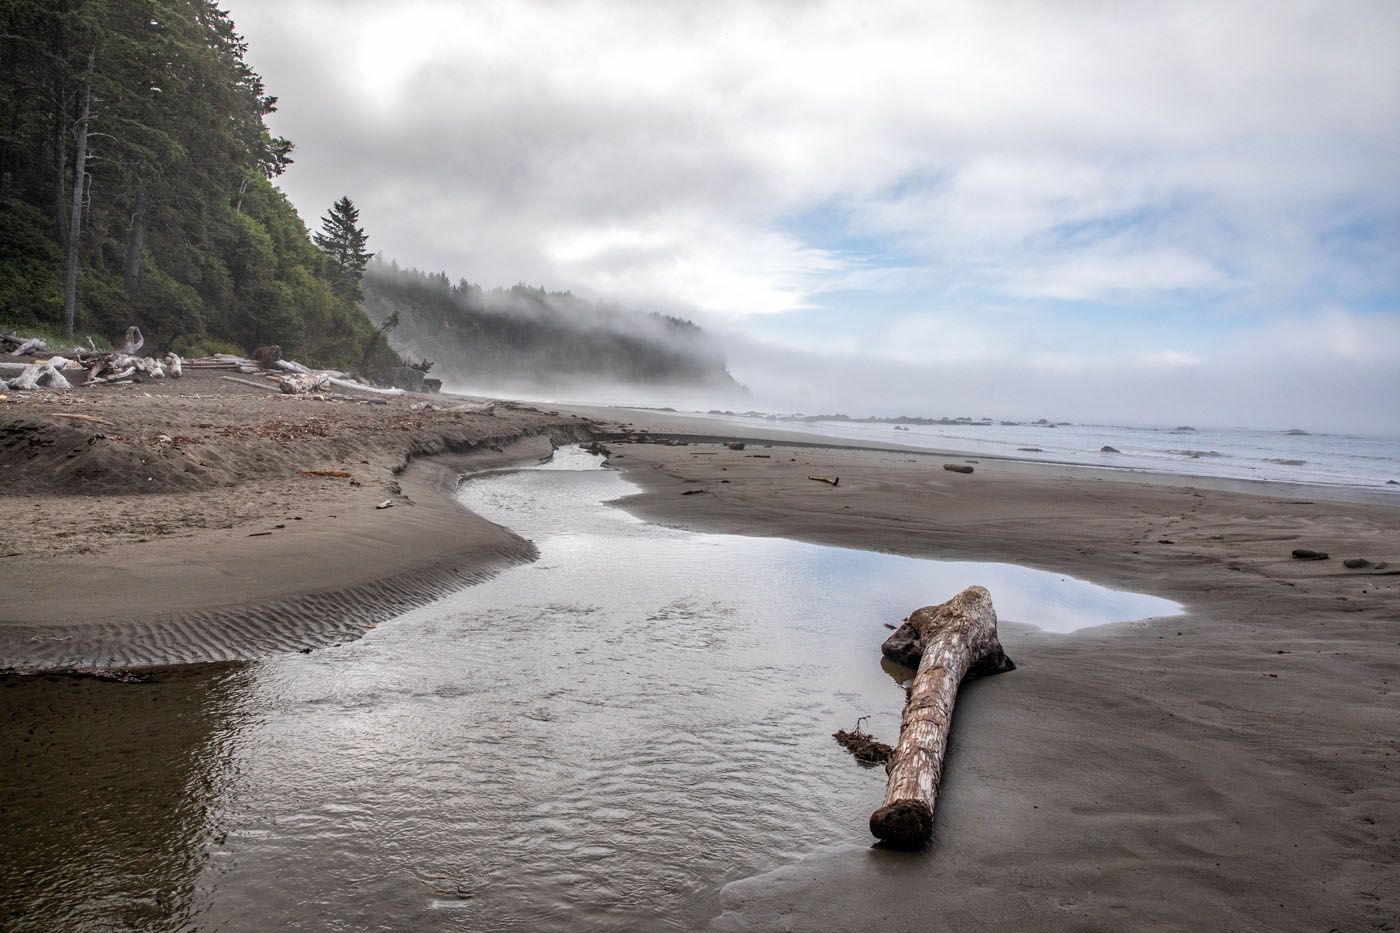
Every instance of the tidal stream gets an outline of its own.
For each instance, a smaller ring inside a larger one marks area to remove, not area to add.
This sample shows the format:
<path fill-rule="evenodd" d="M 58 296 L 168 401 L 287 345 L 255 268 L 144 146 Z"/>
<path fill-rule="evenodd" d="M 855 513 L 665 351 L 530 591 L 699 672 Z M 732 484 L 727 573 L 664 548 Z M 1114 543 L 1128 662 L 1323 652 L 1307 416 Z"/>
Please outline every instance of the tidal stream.
<path fill-rule="evenodd" d="M 1177 604 L 1012 565 L 930 561 L 774 539 L 699 534 L 646 523 L 606 503 L 635 490 L 622 476 L 570 449 L 543 467 L 474 476 L 460 488 L 463 505 L 537 542 L 541 559 L 395 619 L 342 647 L 248 663 L 161 671 L 150 684 L 124 684 L 41 676 L 6 679 L 0 690 L 0 926 L 9 929 L 647 930 L 703 928 L 723 883 L 772 868 L 815 847 L 868 840 L 866 821 L 883 791 L 883 770 L 859 768 L 829 737 L 868 713 L 872 732 L 893 742 L 903 699 L 898 670 L 882 668 L 878 648 L 890 624 L 975 582 L 991 590 L 1014 658 L 1018 623 L 1055 631 L 1177 613 Z"/>

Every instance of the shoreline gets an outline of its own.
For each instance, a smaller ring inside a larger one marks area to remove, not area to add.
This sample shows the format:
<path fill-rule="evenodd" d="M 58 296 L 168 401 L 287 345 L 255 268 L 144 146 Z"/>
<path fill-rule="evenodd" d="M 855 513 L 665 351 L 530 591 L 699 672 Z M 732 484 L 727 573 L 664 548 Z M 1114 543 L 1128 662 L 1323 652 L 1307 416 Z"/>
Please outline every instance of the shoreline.
<path fill-rule="evenodd" d="M 726 448 L 721 439 L 684 446 L 603 442 L 640 492 L 612 503 L 647 520 L 699 531 L 781 537 L 937 559 L 1002 561 L 1065 573 L 1103 585 L 1163 596 L 1182 604 L 1187 615 L 1093 627 L 1063 636 L 1006 624 L 1001 637 L 1018 671 L 966 684 L 958 703 L 951 755 L 929 852 L 913 861 L 850 845 L 789 856 L 778 867 L 726 885 L 714 930 L 864 930 L 874 917 L 891 928 L 919 928 L 936 916 L 949 926 L 1072 929 L 1121 926 L 1245 928 L 1368 927 L 1397 920 L 1400 796 L 1394 776 L 1400 764 L 1400 503 L 1352 493 L 1328 496 L 1274 484 L 1155 476 L 979 457 L 972 476 L 943 472 L 939 454 L 788 445 L 781 438 L 750 439 L 742 452 Z M 1386 570 L 1346 570 L 1340 560 L 1355 555 L 1389 563 Z M 664 437 L 671 422 L 636 419 L 632 429 Z M 1294 546 L 1329 551 L 1329 561 L 1294 560 Z M 839 487 L 809 481 L 809 475 L 841 476 Z"/>
<path fill-rule="evenodd" d="M 248 659 L 345 643 L 379 623 L 535 556 L 530 543 L 459 506 L 453 494 L 465 474 L 547 456 L 555 444 L 592 436 L 578 419 L 503 405 L 497 416 L 453 416 L 450 401 L 433 396 L 434 412 L 411 411 L 424 396 L 371 406 L 346 405 L 330 416 L 324 404 L 219 389 L 214 395 L 176 395 L 201 381 L 187 378 L 156 396 L 72 396 L 0 409 L 41 454 L 10 473 L 6 500 L 33 519 L 11 530 L 0 567 L 15 597 L 0 612 L 0 668 L 19 671 L 154 668 Z M 161 429 L 200 443 L 152 445 L 143 421 L 155 405 L 188 409 L 159 412 Z M 100 430 L 54 417 L 52 409 L 76 410 L 111 425 Z M 84 496 L 85 471 L 114 492 Z M 164 488 L 135 492 L 148 469 Z M 182 464 L 210 470 L 193 487 Z M 56 460 L 77 479 L 54 472 Z M 65 443 L 82 452 L 76 457 L 63 452 Z"/>
<path fill-rule="evenodd" d="M 719 894 L 715 930 L 866 930 L 874 916 L 893 928 L 921 928 L 934 915 L 952 926 L 1038 928 L 1182 927 L 1356 927 L 1394 922 L 1400 884 L 1391 869 L 1400 855 L 1400 703 L 1400 573 L 1400 505 L 1260 484 L 1220 483 L 978 457 L 971 476 L 942 471 L 939 453 L 753 438 L 732 451 L 721 434 L 681 446 L 603 441 L 638 493 L 612 503 L 650 521 L 702 531 L 788 538 L 920 557 L 1017 563 L 1175 600 L 1187 615 L 1094 627 L 1063 636 L 1007 623 L 1001 637 L 1019 669 L 1005 676 L 971 681 L 962 690 L 931 849 L 911 860 L 854 846 L 776 854 L 776 868 L 727 883 Z M 0 623 L 0 651 L 34 650 L 32 626 L 75 606 L 122 606 L 118 619 L 174 601 L 197 623 L 189 632 L 141 620 L 100 623 L 103 658 L 177 664 L 230 657 L 227 647 L 242 638 L 250 657 L 339 643 L 383 619 L 530 556 L 526 542 L 451 501 L 462 470 L 505 466 L 532 455 L 530 446 L 443 455 L 446 448 L 497 443 L 506 433 L 576 437 L 617 427 L 664 437 L 671 422 L 634 420 L 626 427 L 597 409 L 516 410 L 491 426 L 406 422 L 408 401 L 348 420 L 319 440 L 278 444 L 282 477 L 158 496 L 15 496 L 42 505 L 39 528 L 89 520 L 95 505 L 124 512 L 116 525 L 157 514 L 149 539 L 104 544 L 94 555 L 56 542 L 39 555 L 0 558 L 27 598 L 10 603 L 21 624 Z M 264 611 L 198 605 L 251 577 L 274 593 Z M 291 466 L 338 459 L 366 480 L 360 487 L 298 476 Z M 287 417 L 287 402 L 231 401 L 233 418 Z M 229 511 L 211 526 L 186 529 L 171 518 L 223 504 Z M 339 516 L 334 526 L 292 527 L 281 511 L 312 516 L 314 506 Z M 1349 555 L 1389 562 L 1388 571 L 1349 571 L 1339 565 Z M 253 494 L 279 511 L 250 517 L 235 506 Z M 1327 550 L 1329 561 L 1292 560 L 1295 545 Z M 261 439 L 219 453 L 252 457 L 269 449 Z M 879 664 L 877 643 L 854 663 Z M 811 482 L 809 475 L 841 476 L 840 486 Z M 714 908 L 715 894 L 702 892 L 696 906 Z M 173 553 L 185 563 L 157 569 Z M 247 537 L 277 523 L 277 534 Z"/>

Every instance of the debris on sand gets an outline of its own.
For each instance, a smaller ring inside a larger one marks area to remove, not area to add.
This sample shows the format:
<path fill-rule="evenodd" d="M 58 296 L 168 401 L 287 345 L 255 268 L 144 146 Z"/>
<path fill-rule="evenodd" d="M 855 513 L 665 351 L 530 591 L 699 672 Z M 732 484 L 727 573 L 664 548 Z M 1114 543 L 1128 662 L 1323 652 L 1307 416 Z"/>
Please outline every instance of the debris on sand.
<path fill-rule="evenodd" d="M 887 764 L 893 752 L 891 745 L 880 742 L 861 728 L 861 722 L 867 720 L 869 716 L 862 716 L 856 722 L 852 731 L 839 730 L 832 734 L 836 741 L 844 748 L 861 764 L 867 766 Z"/>

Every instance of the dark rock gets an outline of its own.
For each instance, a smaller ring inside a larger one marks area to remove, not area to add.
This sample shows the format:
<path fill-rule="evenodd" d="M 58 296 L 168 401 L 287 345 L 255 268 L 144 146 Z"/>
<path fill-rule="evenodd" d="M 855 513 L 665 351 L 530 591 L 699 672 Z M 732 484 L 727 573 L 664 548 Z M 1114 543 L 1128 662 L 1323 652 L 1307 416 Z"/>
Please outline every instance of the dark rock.
<path fill-rule="evenodd" d="M 1326 560 L 1329 556 L 1327 553 L 1305 548 L 1297 548 L 1292 551 L 1292 557 L 1296 559 L 1307 560 Z"/>
<path fill-rule="evenodd" d="M 944 464 L 943 469 L 947 471 L 963 474 L 972 474 L 975 469 L 971 466 L 960 464 Z"/>
<path fill-rule="evenodd" d="M 440 393 L 442 386 L 442 380 L 436 378 L 424 377 L 423 382 L 423 391 L 429 393 Z"/>
<path fill-rule="evenodd" d="M 1121 451 L 1111 446 L 1106 445 L 1100 448 L 1100 452 L 1103 453 L 1119 454 Z"/>
<path fill-rule="evenodd" d="M 385 379 L 391 386 L 409 391 L 418 392 L 424 391 L 425 374 L 420 370 L 405 366 L 390 368 L 385 373 Z"/>
<path fill-rule="evenodd" d="M 1387 481 L 1387 485 L 1400 485 L 1400 481 L 1392 479 Z"/>
<path fill-rule="evenodd" d="M 912 668 L 917 668 L 923 652 L 923 645 L 918 630 L 911 624 L 906 622 L 898 628 L 882 643 L 881 652 L 891 662 Z"/>
<path fill-rule="evenodd" d="M 282 353 L 279 345 L 268 345 L 256 348 L 252 353 L 251 358 L 258 363 L 262 369 L 273 369 L 276 362 L 282 359 Z"/>
<path fill-rule="evenodd" d="M 1363 569 L 1372 566 L 1371 562 L 1364 558 L 1351 558 L 1343 561 L 1343 566 L 1349 569 Z"/>

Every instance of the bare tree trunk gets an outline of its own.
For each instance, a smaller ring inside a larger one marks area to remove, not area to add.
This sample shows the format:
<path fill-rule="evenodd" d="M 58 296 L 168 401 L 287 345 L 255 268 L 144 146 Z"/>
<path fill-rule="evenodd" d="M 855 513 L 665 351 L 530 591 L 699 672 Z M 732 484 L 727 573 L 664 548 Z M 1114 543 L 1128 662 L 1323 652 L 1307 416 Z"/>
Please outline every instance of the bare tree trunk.
<path fill-rule="evenodd" d="M 134 293 L 139 286 L 140 272 L 146 227 L 146 190 L 144 181 L 138 181 L 137 198 L 128 233 L 124 262 L 124 281 L 128 293 Z"/>
<path fill-rule="evenodd" d="M 85 180 L 89 121 L 91 113 L 92 89 L 91 82 L 96 50 L 95 45 L 90 52 L 84 82 L 80 115 L 76 125 L 77 139 L 72 197 L 72 208 L 70 217 L 65 284 L 64 335 L 67 340 L 73 338 L 76 304 L 76 291 L 80 253 L 82 209 L 85 190 Z"/>
<path fill-rule="evenodd" d="M 59 242 L 67 244 L 68 238 L 68 207 L 66 175 L 67 118 L 68 114 L 66 94 L 60 79 L 55 78 L 55 99 L 56 103 L 54 135 L 55 159 L 55 187 L 53 205 L 55 227 L 59 236 Z"/>
<path fill-rule="evenodd" d="M 945 759 L 954 706 L 960 683 L 966 673 L 995 673 L 1015 669 L 998 642 L 996 616 L 988 590 L 973 585 L 942 605 L 921 608 L 911 615 L 909 622 L 919 633 L 923 651 L 902 717 L 900 737 L 887 768 L 889 779 L 883 804 L 870 818 L 871 832 L 885 844 L 899 848 L 917 848 L 931 837 L 935 801 Z"/>

